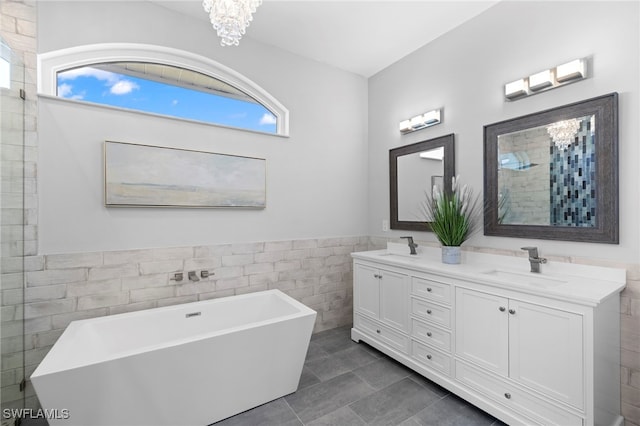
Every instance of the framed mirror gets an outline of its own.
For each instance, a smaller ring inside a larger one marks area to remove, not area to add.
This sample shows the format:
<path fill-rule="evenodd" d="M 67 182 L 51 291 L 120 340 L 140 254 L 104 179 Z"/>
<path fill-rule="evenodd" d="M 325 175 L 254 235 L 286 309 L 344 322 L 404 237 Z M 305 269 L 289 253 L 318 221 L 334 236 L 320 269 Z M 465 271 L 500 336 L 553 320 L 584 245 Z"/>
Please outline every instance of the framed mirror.
<path fill-rule="evenodd" d="M 423 231 L 430 231 L 422 205 L 425 200 L 426 193 L 430 193 L 434 185 L 439 185 L 443 190 L 450 191 L 450 183 L 455 171 L 454 144 L 454 134 L 444 136 L 392 149 L 389 152 L 391 229 Z M 446 181 L 449 185 L 443 185 Z"/>
<path fill-rule="evenodd" d="M 484 194 L 485 200 L 484 235 L 618 244 L 619 240 L 618 207 L 618 149 L 617 92 L 607 95 L 485 126 L 484 131 Z"/>

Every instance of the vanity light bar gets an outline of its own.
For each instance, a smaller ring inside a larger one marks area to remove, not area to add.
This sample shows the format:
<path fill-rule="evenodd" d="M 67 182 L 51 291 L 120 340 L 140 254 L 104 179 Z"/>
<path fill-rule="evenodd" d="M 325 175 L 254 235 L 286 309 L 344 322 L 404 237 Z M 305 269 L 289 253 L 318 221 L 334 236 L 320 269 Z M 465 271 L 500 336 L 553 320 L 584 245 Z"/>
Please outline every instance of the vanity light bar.
<path fill-rule="evenodd" d="M 402 134 L 406 134 L 428 127 L 441 123 L 441 109 L 436 109 L 414 117 L 410 119 L 404 120 L 399 123 L 399 130 Z"/>
<path fill-rule="evenodd" d="M 542 71 L 529 76 L 506 84 L 504 90 L 506 100 L 513 100 L 535 94 L 581 80 L 587 77 L 586 66 L 586 58 L 581 58 L 559 65 L 554 68 Z"/>
<path fill-rule="evenodd" d="M 556 66 L 556 81 L 561 82 L 571 81 L 575 79 L 581 79 L 586 77 L 585 66 L 585 59 L 578 59 L 562 65 Z"/>
<path fill-rule="evenodd" d="M 529 89 L 533 91 L 537 91 L 548 87 L 553 85 L 553 78 L 551 70 L 546 70 L 529 76 Z"/>

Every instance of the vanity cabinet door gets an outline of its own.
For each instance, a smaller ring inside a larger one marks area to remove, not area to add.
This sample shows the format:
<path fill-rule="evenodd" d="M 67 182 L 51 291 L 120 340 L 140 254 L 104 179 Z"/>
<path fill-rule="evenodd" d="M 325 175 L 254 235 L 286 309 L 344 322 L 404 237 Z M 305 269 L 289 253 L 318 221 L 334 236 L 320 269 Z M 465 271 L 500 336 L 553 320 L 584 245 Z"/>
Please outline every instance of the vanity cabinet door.
<path fill-rule="evenodd" d="M 409 299 L 408 291 L 409 285 L 409 276 L 385 270 L 379 270 L 380 282 L 380 318 L 382 322 L 397 328 L 408 333 L 409 325 L 408 305 Z"/>
<path fill-rule="evenodd" d="M 376 319 L 380 318 L 380 282 L 378 269 L 366 265 L 356 264 L 354 268 L 354 272 L 355 294 L 354 298 L 356 311 Z"/>
<path fill-rule="evenodd" d="M 579 408 L 584 407 L 583 384 L 583 321 L 581 315 L 519 301 L 509 300 L 510 377 L 522 384 L 539 391 L 555 399 Z"/>
<path fill-rule="evenodd" d="M 455 330 L 456 354 L 465 359 L 480 366 L 505 376 L 509 374 L 509 344 L 508 299 L 495 295 L 458 287 L 456 291 L 456 319 Z"/>
<path fill-rule="evenodd" d="M 557 401 L 561 401 L 580 409 L 584 408 L 583 347 L 583 320 L 581 315 L 552 308 L 506 298 L 496 295 L 463 288 L 456 288 L 456 354 L 465 360 L 509 378 L 529 388 L 534 389 Z"/>

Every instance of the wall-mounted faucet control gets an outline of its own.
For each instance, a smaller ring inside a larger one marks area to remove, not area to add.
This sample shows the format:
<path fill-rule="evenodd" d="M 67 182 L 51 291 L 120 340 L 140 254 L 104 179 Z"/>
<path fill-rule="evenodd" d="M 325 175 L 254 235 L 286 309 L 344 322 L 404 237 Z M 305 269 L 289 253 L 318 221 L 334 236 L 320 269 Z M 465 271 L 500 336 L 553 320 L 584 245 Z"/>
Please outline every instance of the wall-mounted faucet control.
<path fill-rule="evenodd" d="M 416 248 L 417 246 L 418 248 L 418 244 L 414 243 L 413 238 L 412 236 L 404 236 L 400 238 L 407 239 L 408 241 L 408 245 L 410 249 L 410 254 L 413 255 L 417 255 Z"/>
<path fill-rule="evenodd" d="M 176 272 L 170 280 L 174 280 L 178 282 L 182 281 L 184 277 L 182 272 Z"/>
<path fill-rule="evenodd" d="M 206 270 L 202 270 L 200 273 L 201 278 L 205 279 L 214 274 Z"/>
<path fill-rule="evenodd" d="M 531 268 L 530 272 L 539 273 L 540 271 L 540 264 L 543 264 L 547 262 L 547 258 L 540 258 L 539 256 L 537 247 L 521 247 L 522 250 L 528 251 L 529 255 L 529 260 Z"/>
<path fill-rule="evenodd" d="M 191 282 L 192 281 L 196 282 L 200 280 L 197 275 L 196 272 L 197 271 L 189 271 L 188 274 L 188 278 Z"/>

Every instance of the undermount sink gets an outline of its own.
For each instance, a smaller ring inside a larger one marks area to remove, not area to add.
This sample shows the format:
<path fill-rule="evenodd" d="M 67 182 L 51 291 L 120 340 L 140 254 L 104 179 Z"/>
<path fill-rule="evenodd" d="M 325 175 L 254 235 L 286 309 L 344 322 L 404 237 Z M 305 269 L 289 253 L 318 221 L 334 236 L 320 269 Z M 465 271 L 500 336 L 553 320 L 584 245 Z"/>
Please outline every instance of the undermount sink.
<path fill-rule="evenodd" d="M 541 275 L 534 273 L 528 272 L 521 273 L 496 269 L 482 272 L 483 274 L 507 280 L 513 281 L 514 283 L 553 287 L 567 283 L 565 280 L 558 278 Z"/>

